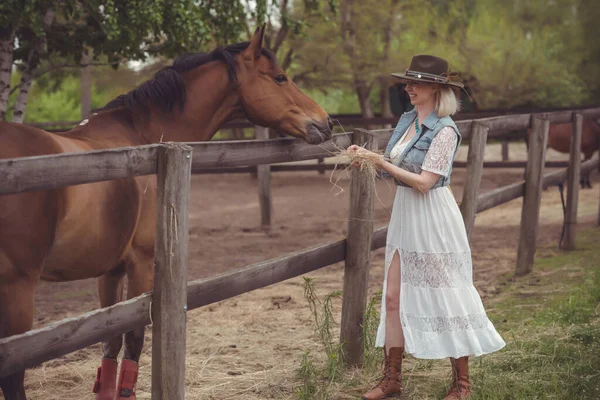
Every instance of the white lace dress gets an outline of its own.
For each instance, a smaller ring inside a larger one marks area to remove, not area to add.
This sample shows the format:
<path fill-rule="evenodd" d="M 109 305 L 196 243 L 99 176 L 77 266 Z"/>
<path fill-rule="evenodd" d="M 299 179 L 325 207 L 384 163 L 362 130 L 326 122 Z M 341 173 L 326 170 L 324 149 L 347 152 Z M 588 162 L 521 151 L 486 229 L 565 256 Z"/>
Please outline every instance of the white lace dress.
<path fill-rule="evenodd" d="M 436 359 L 451 357 L 476 356 L 496 351 L 504 347 L 505 343 L 487 317 L 480 297 L 472 282 L 472 264 L 470 248 L 462 216 L 450 189 L 446 187 L 432 189 L 424 194 L 412 188 L 398 185 L 387 235 L 385 269 L 380 323 L 377 334 L 376 347 L 383 347 L 385 343 L 385 322 L 386 316 L 385 299 L 388 271 L 394 252 L 398 252 L 401 266 L 400 317 L 405 339 L 405 351 L 417 358 Z M 433 139 L 421 169 L 447 176 L 450 169 L 457 142 L 457 135 L 451 127 L 445 127 Z M 391 159 L 398 157 L 407 145 L 404 141 L 405 133 L 391 152 Z"/>

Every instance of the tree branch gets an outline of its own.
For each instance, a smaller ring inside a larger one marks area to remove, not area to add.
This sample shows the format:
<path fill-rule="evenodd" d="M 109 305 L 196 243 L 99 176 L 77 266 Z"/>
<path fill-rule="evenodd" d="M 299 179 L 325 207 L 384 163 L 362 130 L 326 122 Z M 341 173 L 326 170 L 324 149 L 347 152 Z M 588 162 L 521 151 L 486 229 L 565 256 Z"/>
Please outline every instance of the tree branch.
<path fill-rule="evenodd" d="M 276 35 L 275 42 L 271 50 L 276 54 L 282 44 L 286 38 L 289 32 L 289 27 L 285 21 L 288 12 L 287 8 L 288 4 L 288 0 L 282 0 L 280 10 L 280 28 Z"/>
<path fill-rule="evenodd" d="M 294 49 L 292 48 L 290 48 L 287 52 L 281 65 L 282 69 L 286 70 L 288 69 L 292 62 L 294 53 Z"/>

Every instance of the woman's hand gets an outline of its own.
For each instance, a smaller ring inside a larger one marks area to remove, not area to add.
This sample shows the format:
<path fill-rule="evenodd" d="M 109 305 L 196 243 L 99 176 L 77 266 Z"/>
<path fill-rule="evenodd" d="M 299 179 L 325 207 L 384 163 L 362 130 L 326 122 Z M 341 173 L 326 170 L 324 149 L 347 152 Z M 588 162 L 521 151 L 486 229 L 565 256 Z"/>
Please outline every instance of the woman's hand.
<path fill-rule="evenodd" d="M 347 151 L 357 153 L 361 151 L 367 151 L 367 150 L 357 145 L 352 145 L 347 148 Z M 357 161 L 352 161 L 350 165 L 353 168 L 357 169 L 360 167 L 360 163 Z"/>
<path fill-rule="evenodd" d="M 356 145 L 352 145 L 347 148 L 347 151 L 371 156 L 374 163 L 377 168 L 382 168 L 384 161 L 384 159 L 382 155 L 375 153 L 360 146 Z M 358 161 L 353 161 L 351 164 L 352 167 L 356 168 L 360 165 Z"/>

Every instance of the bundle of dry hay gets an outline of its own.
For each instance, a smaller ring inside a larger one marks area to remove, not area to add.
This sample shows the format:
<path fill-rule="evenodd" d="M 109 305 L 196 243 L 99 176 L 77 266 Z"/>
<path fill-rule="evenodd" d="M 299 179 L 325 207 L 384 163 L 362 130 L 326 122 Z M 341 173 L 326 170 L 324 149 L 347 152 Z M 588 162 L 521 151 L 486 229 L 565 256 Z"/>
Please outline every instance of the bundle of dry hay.
<path fill-rule="evenodd" d="M 339 191 L 336 196 L 344 191 L 337 183 L 343 174 L 347 173 L 356 167 L 361 172 L 366 174 L 371 179 L 375 181 L 378 177 L 378 169 L 377 164 L 381 161 L 383 154 L 377 151 L 364 151 L 360 149 L 357 151 L 353 151 L 346 149 L 341 149 L 333 155 L 340 160 L 340 163 L 345 165 L 344 168 L 338 168 L 338 164 L 337 162 L 331 174 L 330 181 Z M 336 171 L 341 171 L 334 183 L 333 177 Z"/>

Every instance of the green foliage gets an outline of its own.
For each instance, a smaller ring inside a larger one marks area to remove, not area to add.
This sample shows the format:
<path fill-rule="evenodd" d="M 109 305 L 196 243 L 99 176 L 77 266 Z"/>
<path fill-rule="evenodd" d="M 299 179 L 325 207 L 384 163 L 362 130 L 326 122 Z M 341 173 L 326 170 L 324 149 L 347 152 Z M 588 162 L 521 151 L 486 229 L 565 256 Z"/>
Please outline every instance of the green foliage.
<path fill-rule="evenodd" d="M 364 314 L 362 330 L 363 330 L 364 349 L 363 364 L 363 368 L 369 373 L 375 372 L 381 364 L 383 356 L 381 348 L 376 348 L 375 345 L 380 318 L 378 308 L 382 294 L 382 291 L 378 291 L 369 301 Z"/>
<path fill-rule="evenodd" d="M 309 306 L 319 340 L 324 349 L 326 357 L 325 365 L 321 368 L 315 367 L 309 350 L 304 354 L 299 374 L 302 384 L 296 391 L 298 399 L 317 399 L 326 400 L 330 399 L 332 384 L 342 376 L 344 366 L 343 361 L 342 344 L 336 342 L 332 330 L 337 325 L 333 316 L 333 299 L 339 299 L 343 293 L 337 291 L 326 295 L 323 301 L 320 300 L 314 286 L 312 279 L 304 277 L 304 294 Z"/>
<path fill-rule="evenodd" d="M 456 70 L 460 71 L 472 90 L 472 95 L 480 108 L 509 108 L 519 106 L 573 106 L 587 102 L 590 97 L 588 88 L 578 72 L 585 49 L 581 47 L 585 39 L 584 33 L 574 17 L 564 14 L 567 1 L 557 2 L 499 3 L 486 0 L 459 0 L 448 5 L 443 12 L 438 12 L 440 22 L 436 27 L 436 36 L 449 38 L 438 54 L 449 59 Z"/>
<path fill-rule="evenodd" d="M 551 399 L 600 399 L 600 306 L 600 271 L 596 268 L 600 263 L 600 253 L 597 244 L 600 239 L 600 232 L 597 228 L 584 231 L 578 231 L 578 250 L 549 258 L 537 259 L 532 275 L 508 283 L 499 298 L 494 300 L 488 313 L 507 342 L 506 348 L 499 352 L 472 363 L 472 374 L 475 384 L 474 399 L 510 399 L 514 398 Z M 524 296 L 532 287 L 535 291 L 535 296 Z"/>
<path fill-rule="evenodd" d="M 314 100 L 330 114 L 346 114 L 357 113 L 359 112 L 359 108 L 356 97 L 353 93 L 349 93 L 341 89 L 334 89 L 336 88 L 325 91 L 327 92 L 315 89 L 306 89 L 305 93 Z"/>
<path fill-rule="evenodd" d="M 280 63 L 303 89 L 310 89 L 310 94 L 330 113 L 356 113 L 361 109 L 356 98 L 356 78 L 362 79 L 369 89 L 367 96 L 376 109 L 381 109 L 379 94 L 371 89 L 386 83 L 381 78 L 406 68 L 414 54 L 423 53 L 437 54 L 448 59 L 453 70 L 458 71 L 470 87 L 478 108 L 507 108 L 523 106 L 576 106 L 600 101 L 600 41 L 594 40 L 600 11 L 593 0 L 520 1 L 468 0 L 445 1 L 439 0 L 363 0 L 359 2 L 344 0 L 304 0 L 300 1 L 262 0 L 250 3 L 244 0 L 149 0 L 92 0 L 84 3 L 74 0 L 59 2 L 47 0 L 5 0 L 0 3 L 0 38 L 13 28 L 17 29 L 19 47 L 14 54 L 18 62 L 24 58 L 38 37 L 48 36 L 48 61 L 41 60 L 44 66 L 79 62 L 84 46 L 93 50 L 94 61 L 111 63 L 116 66 L 130 60 L 166 59 L 190 51 L 207 51 L 215 46 L 247 39 L 257 25 L 268 23 L 266 45 L 276 51 Z M 350 4 L 354 33 L 352 58 L 346 51 L 338 8 L 342 10 Z M 49 32 L 43 31 L 41 21 L 50 4 L 54 6 L 56 16 Z M 388 25 L 390 38 L 388 49 L 386 39 Z"/>
<path fill-rule="evenodd" d="M 80 90 L 80 80 L 78 74 L 66 74 L 56 73 L 57 77 L 53 77 L 54 73 L 46 74 L 41 85 L 35 82 L 30 91 L 26 116 L 25 123 L 38 122 L 77 121 L 81 119 Z M 93 85 L 92 92 L 92 109 L 103 107 L 109 101 L 113 99 L 116 95 L 110 87 L 100 88 Z M 16 97 L 16 93 L 9 98 L 9 111 L 7 119 L 11 119 L 12 107 Z M 11 75 L 12 83 L 16 84 L 20 78 L 19 73 Z"/>
<path fill-rule="evenodd" d="M 313 400 L 318 392 L 317 383 L 318 378 L 315 366 L 314 366 L 312 357 L 309 351 L 305 351 L 302 357 L 301 366 L 298 372 L 298 375 L 301 381 L 301 386 L 296 390 L 297 400 Z"/>
<path fill-rule="evenodd" d="M 316 332 L 324 351 L 325 361 L 321 363 L 315 361 L 315 357 L 321 359 L 322 354 L 313 354 L 309 351 L 304 351 L 298 375 L 301 384 L 296 390 L 297 400 L 315 399 L 324 400 L 332 399 L 335 391 L 334 384 L 338 386 L 346 384 L 355 385 L 361 382 L 346 382 L 344 377 L 345 367 L 343 362 L 342 345 L 336 342 L 331 328 L 337 326 L 333 316 L 332 300 L 341 298 L 342 293 L 337 291 L 325 296 L 323 302 L 319 298 L 312 279 L 304 277 L 304 292 L 314 323 Z M 379 316 L 378 309 L 381 292 L 377 292 L 368 302 L 363 319 L 362 333 L 364 342 L 363 375 L 377 373 L 379 368 L 382 364 L 383 352 L 375 347 L 376 334 L 379 323 Z"/>

